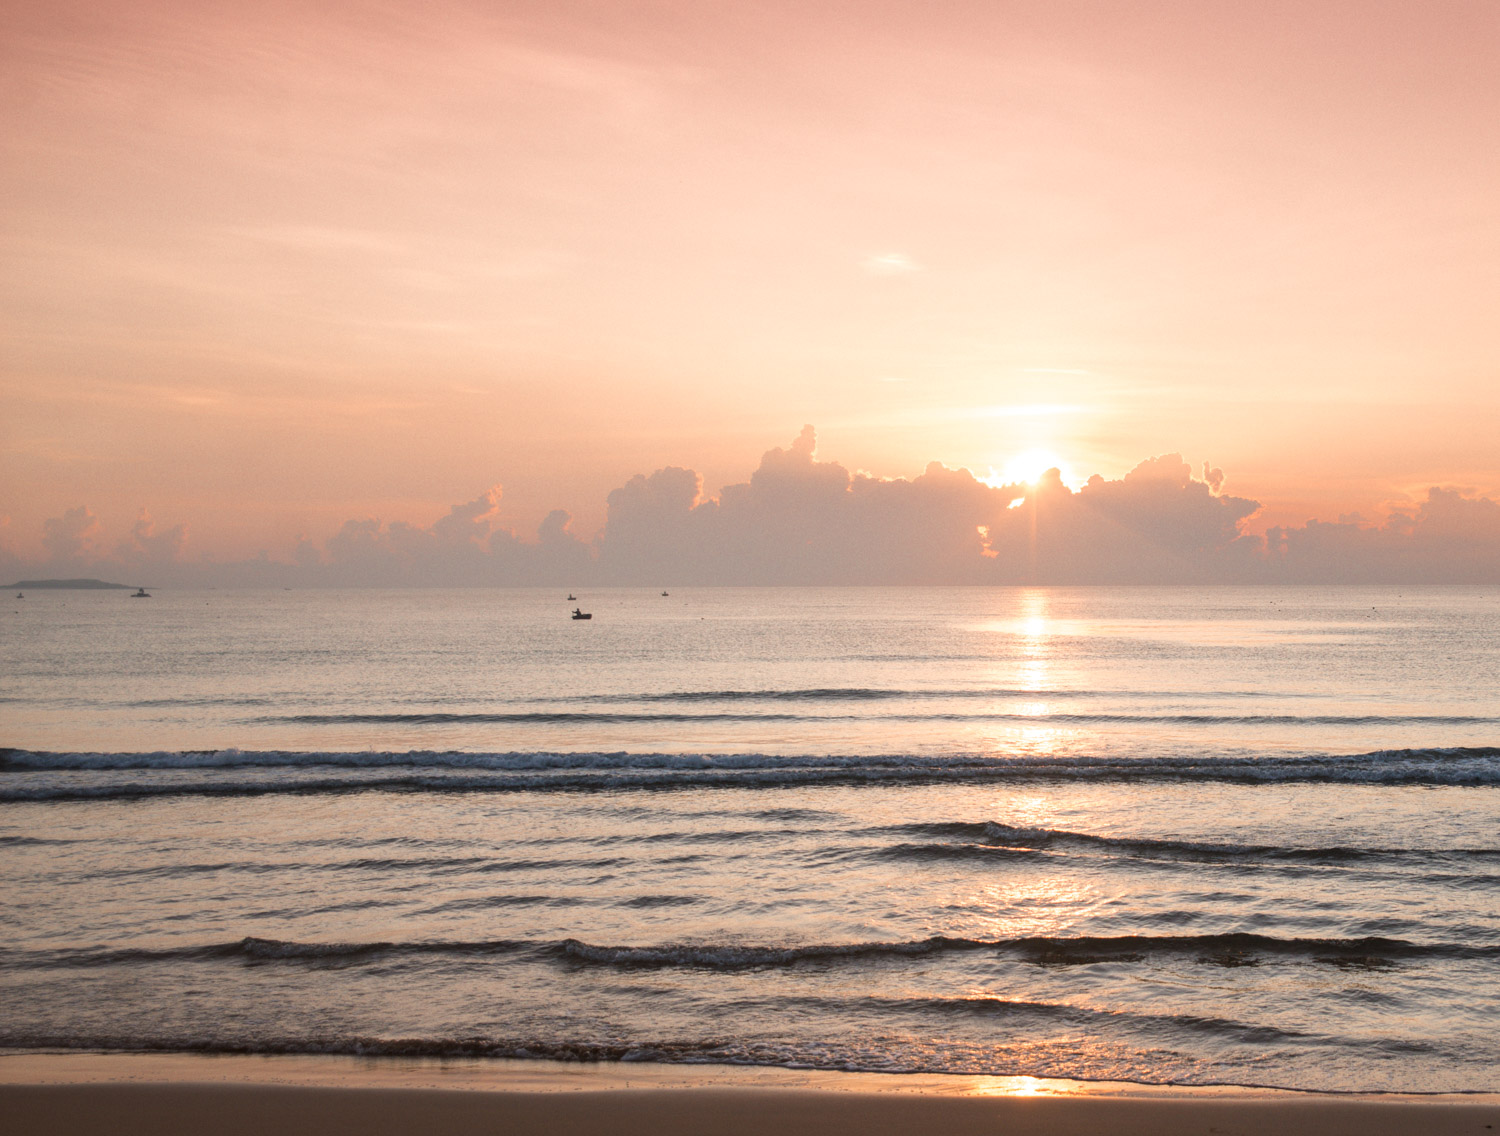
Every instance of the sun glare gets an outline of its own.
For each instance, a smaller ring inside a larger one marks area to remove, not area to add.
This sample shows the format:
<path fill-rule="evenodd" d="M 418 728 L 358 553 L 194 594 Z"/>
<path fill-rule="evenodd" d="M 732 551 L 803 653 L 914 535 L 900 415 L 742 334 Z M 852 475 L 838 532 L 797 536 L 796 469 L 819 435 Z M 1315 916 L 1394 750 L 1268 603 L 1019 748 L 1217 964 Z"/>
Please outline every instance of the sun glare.
<path fill-rule="evenodd" d="M 1012 483 L 1021 482 L 1028 484 L 1036 484 L 1047 470 L 1061 467 L 1060 459 L 1050 450 L 1039 448 L 1033 448 L 1015 456 L 1006 463 L 1004 474 L 1006 480 Z"/>
<path fill-rule="evenodd" d="M 1014 456 L 1007 461 L 1002 471 L 997 474 L 992 466 L 989 477 L 979 479 L 993 487 L 1021 484 L 1036 485 L 1048 470 L 1057 468 L 1065 484 L 1069 481 L 1068 469 L 1053 451 L 1043 448 L 1032 448 Z"/>

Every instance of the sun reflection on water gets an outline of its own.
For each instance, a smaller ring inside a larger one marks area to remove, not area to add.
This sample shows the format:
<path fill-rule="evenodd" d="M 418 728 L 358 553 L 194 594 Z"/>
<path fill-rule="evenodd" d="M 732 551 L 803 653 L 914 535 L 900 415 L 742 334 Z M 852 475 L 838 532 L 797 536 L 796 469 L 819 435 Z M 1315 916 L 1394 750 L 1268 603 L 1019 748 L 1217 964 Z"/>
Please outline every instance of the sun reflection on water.
<path fill-rule="evenodd" d="M 1045 588 L 1022 589 L 1016 597 L 1013 618 L 990 625 L 1004 636 L 1003 646 L 989 667 L 989 680 L 993 687 L 1009 694 L 1043 695 L 1056 689 L 1054 670 L 1055 637 L 1059 628 L 1051 613 L 1051 598 Z M 1077 732 L 1049 726 L 1002 724 L 1009 717 L 1045 719 L 1059 710 L 1056 701 L 1033 697 L 1020 702 L 1006 702 L 996 705 L 1002 719 L 988 730 L 987 744 L 992 750 L 1014 756 L 1041 757 L 1054 756 L 1063 749 L 1063 741 Z"/>
<path fill-rule="evenodd" d="M 1050 687 L 1051 627 L 1049 617 L 1049 597 L 1045 590 L 1029 589 L 1021 595 L 1020 641 L 1021 657 L 1019 688 L 1029 692 L 1039 692 Z"/>
<path fill-rule="evenodd" d="M 1027 1076 L 987 1079 L 990 1083 L 979 1086 L 976 1091 L 979 1095 L 992 1096 L 1006 1096 L 1021 1097 L 1047 1095 L 1056 1090 L 1044 1089 L 1044 1083 L 1038 1078 Z"/>
<path fill-rule="evenodd" d="M 1083 919 L 1108 901 L 1094 886 L 1061 875 L 1048 873 L 1024 882 L 982 885 L 951 896 L 950 903 L 954 909 L 969 912 L 970 925 L 963 931 L 975 938 L 995 941 L 1019 938 L 1066 936 Z M 1036 856 L 1039 869 L 1045 869 L 1046 853 Z"/>
<path fill-rule="evenodd" d="M 1015 827 L 1040 828 L 1056 827 L 1056 811 L 1050 797 L 1037 793 L 1003 794 L 990 809 L 990 817 Z"/>

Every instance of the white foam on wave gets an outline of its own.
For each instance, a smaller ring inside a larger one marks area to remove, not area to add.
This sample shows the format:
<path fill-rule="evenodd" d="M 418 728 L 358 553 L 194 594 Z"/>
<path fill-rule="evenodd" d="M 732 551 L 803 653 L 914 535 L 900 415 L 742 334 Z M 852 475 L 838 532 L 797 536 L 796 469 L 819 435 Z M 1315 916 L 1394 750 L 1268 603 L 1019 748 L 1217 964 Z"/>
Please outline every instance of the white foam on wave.
<path fill-rule="evenodd" d="M 1311 782 L 1383 785 L 1500 785 L 1500 748 L 1435 748 L 1343 755 L 1263 756 L 1204 755 L 1140 757 L 1046 756 L 969 753 L 880 755 L 408 751 L 251 751 L 235 749 L 140 753 L 0 751 L 0 801 L 147 797 L 168 794 L 241 794 L 333 792 L 379 789 L 461 791 L 660 789 L 724 786 L 762 787 L 816 783 L 885 784 L 956 781 L 1107 781 L 1234 782 L 1252 784 Z"/>

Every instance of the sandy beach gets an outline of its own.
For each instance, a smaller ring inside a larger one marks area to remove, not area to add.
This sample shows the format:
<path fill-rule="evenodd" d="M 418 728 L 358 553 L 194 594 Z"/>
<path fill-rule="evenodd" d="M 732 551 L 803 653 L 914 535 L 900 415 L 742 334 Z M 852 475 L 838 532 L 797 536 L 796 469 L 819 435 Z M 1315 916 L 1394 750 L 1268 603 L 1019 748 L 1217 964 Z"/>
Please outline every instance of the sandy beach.
<path fill-rule="evenodd" d="M 507 1062 L 374 1061 L 345 1058 L 269 1058 L 80 1054 L 19 1054 L 0 1057 L 0 1107 L 9 1136 L 86 1134 L 318 1133 L 326 1136 L 481 1132 L 675 1136 L 760 1134 L 838 1136 L 941 1132 L 953 1135 L 1006 1133 L 1069 1136 L 1205 1133 L 1376 1136 L 1420 1132 L 1425 1136 L 1500 1131 L 1500 1102 L 1493 1096 L 1333 1096 L 1235 1088 L 1183 1089 L 1031 1079 L 811 1073 L 793 1070 Z"/>

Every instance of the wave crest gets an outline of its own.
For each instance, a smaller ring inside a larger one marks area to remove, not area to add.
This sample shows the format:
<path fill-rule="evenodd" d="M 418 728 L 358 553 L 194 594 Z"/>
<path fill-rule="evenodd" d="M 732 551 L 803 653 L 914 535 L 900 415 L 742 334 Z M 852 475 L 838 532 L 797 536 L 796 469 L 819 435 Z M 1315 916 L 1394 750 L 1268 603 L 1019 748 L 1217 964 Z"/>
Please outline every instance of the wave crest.
<path fill-rule="evenodd" d="M 560 940 L 392 941 L 317 943 L 247 937 L 233 942 L 177 947 L 37 951 L 3 950 L 0 957 L 7 967 L 100 967 L 179 962 L 239 961 L 245 963 L 354 963 L 376 957 L 431 955 L 491 957 L 528 956 L 567 966 L 598 966 L 629 969 L 703 969 L 727 971 L 785 968 L 805 964 L 845 964 L 884 958 L 906 958 L 980 952 L 1046 966 L 1142 961 L 1150 957 L 1173 956 L 1204 964 L 1238 966 L 1278 958 L 1348 966 L 1382 967 L 1422 959 L 1500 959 L 1500 945 L 1425 943 L 1379 937 L 1345 938 L 1280 938 L 1246 931 L 1189 935 L 1031 936 L 990 940 L 940 935 L 910 941 L 772 945 L 709 943 L 672 943 L 649 945 L 599 945 L 572 938 Z"/>
<path fill-rule="evenodd" d="M 235 749 L 133 753 L 0 750 L 0 801 L 147 797 L 178 794 L 236 795 L 384 790 L 472 791 L 662 789 L 725 786 L 758 787 L 828 783 L 852 784 L 1080 781 L 1117 782 L 1348 783 L 1352 784 L 1500 786 L 1500 747 L 1453 747 L 1391 750 L 1349 755 L 1257 756 L 1198 755 L 1129 758 L 975 753 L 844 755 L 830 754 L 398 751 L 251 751 Z"/>

